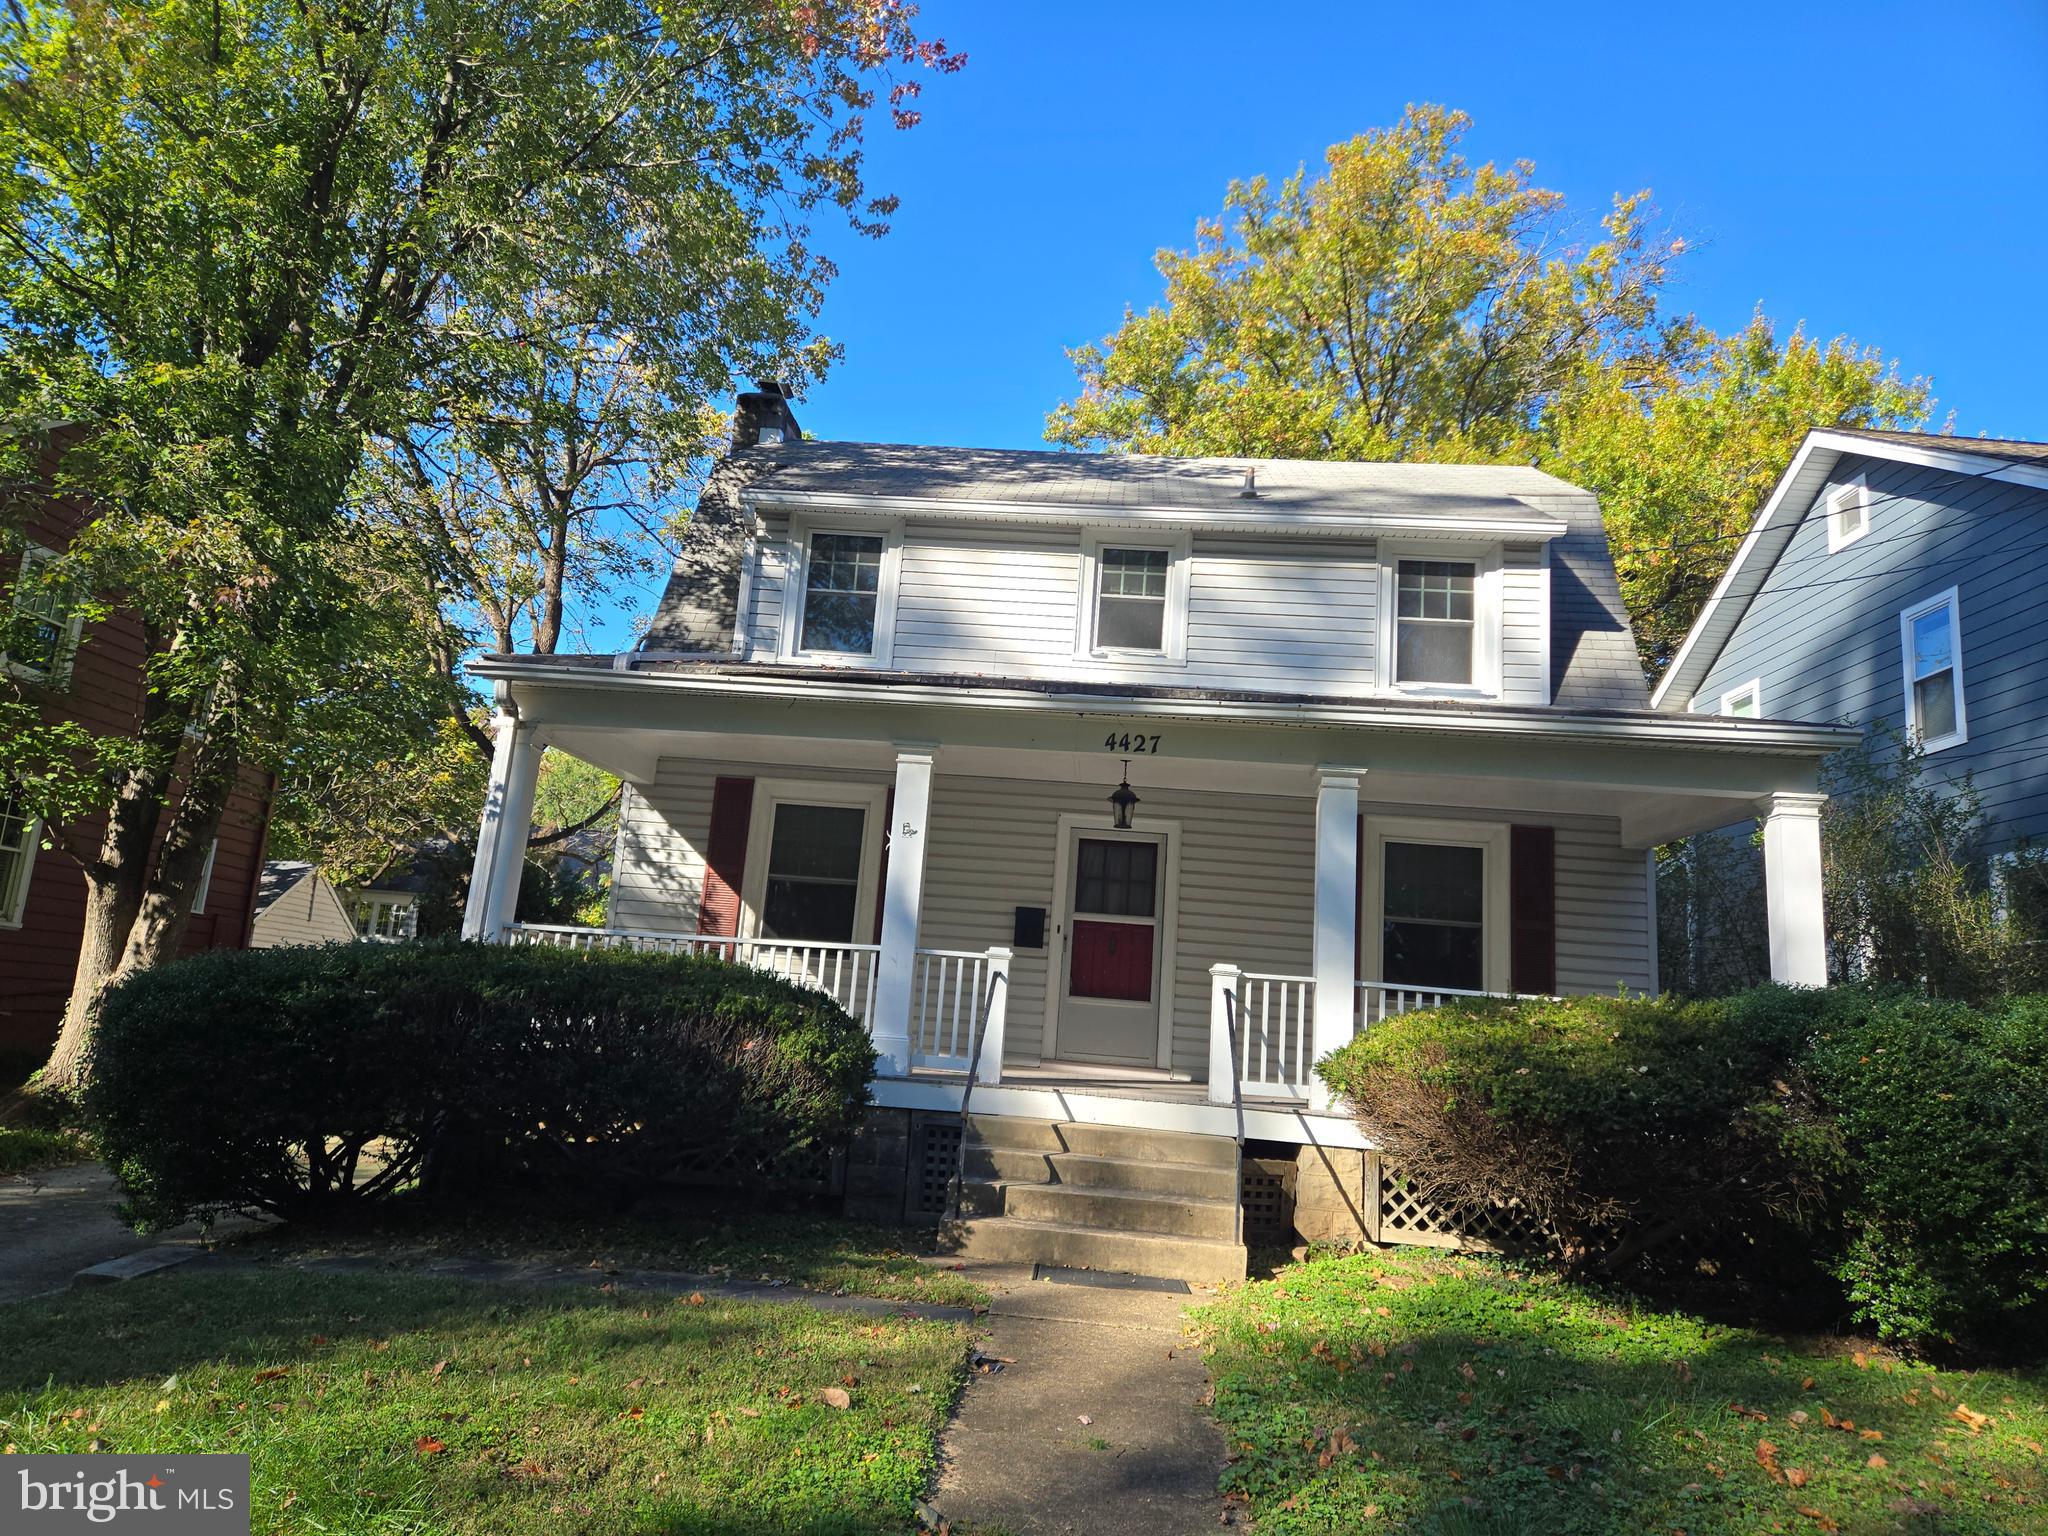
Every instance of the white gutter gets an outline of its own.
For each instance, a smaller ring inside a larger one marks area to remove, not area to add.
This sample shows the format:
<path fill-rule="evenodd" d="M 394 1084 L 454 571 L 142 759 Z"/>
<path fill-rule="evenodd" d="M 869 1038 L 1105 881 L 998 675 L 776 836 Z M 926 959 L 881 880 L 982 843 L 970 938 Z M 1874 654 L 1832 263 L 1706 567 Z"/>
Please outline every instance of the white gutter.
<path fill-rule="evenodd" d="M 789 511 L 832 511 L 852 514 L 1058 525 L 1145 525 L 1215 531 L 1250 530 L 1304 534 L 1371 536 L 1386 533 L 1446 537 L 1477 537 L 1547 541 L 1565 535 L 1570 525 L 1559 519 L 1530 516 L 1427 516 L 1414 513 L 1303 513 L 1259 509 L 1251 498 L 1239 507 L 1196 507 L 1153 504 L 1127 506 L 1086 502 L 1034 503 L 942 498 L 922 498 L 784 489 L 765 481 L 741 490 L 742 506 L 757 516 L 765 509 Z"/>
<path fill-rule="evenodd" d="M 919 684 L 862 684 L 803 678 L 757 678 L 575 668 L 502 658 L 476 662 L 469 673 L 500 682 L 575 689 L 647 688 L 688 694 L 870 705 L 880 702 L 930 707 L 1052 714 L 1111 712 L 1126 716 L 1296 728 L 1389 726 L 1444 734 L 1506 736 L 1534 739 L 1628 742 L 1647 745 L 1807 755 L 1830 753 L 1861 737 L 1856 727 L 1690 715 L 1645 716 L 1618 720 L 1554 709 L 1515 714 L 1472 706 L 1440 709 L 1314 701 L 1290 703 L 1130 698 L 1124 695 L 1042 691 L 991 686 L 966 688 Z"/>

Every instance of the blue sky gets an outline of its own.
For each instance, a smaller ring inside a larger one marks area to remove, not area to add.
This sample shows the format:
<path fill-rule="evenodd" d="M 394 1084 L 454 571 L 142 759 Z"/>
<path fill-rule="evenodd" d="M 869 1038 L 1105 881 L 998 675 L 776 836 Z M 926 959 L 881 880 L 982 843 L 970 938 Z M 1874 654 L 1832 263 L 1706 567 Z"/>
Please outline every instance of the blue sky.
<path fill-rule="evenodd" d="M 797 410 L 808 432 L 832 438 L 989 446 L 1039 446 L 1044 414 L 1074 386 L 1062 348 L 1109 332 L 1124 310 L 1156 299 L 1155 249 L 1191 244 L 1196 218 L 1216 212 L 1231 177 L 1287 174 L 1337 140 L 1394 121 L 1409 101 L 1438 101 L 1474 116 L 1465 147 L 1473 159 L 1533 159 L 1537 178 L 1592 217 L 1618 192 L 1651 187 L 1666 220 L 1694 246 L 1677 267 L 1672 302 L 1727 330 L 1759 307 L 1781 323 L 1879 346 L 1909 373 L 1928 375 L 1961 432 L 2048 438 L 2048 3 L 1655 5 L 1209 3 L 1205 0 L 923 0 L 923 27 L 971 55 L 962 74 L 930 81 L 917 130 L 873 134 L 871 182 L 904 198 L 891 235 L 876 243 L 818 232 L 842 268 L 820 324 L 846 351 L 844 362 Z"/>

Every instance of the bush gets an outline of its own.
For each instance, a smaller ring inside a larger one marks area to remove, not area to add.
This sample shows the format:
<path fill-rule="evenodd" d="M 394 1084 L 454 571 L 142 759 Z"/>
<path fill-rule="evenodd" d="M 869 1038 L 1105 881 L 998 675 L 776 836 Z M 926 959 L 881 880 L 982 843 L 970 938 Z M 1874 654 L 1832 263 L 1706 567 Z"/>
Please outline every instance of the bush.
<path fill-rule="evenodd" d="M 1799 994 L 1768 989 L 1740 1011 L 1714 1004 L 1604 997 L 1547 1001 L 1481 1000 L 1381 1022 L 1323 1062 L 1318 1070 L 1354 1106 L 1368 1134 L 1429 1199 L 1456 1209 L 1515 1204 L 1550 1232 L 1568 1268 L 1618 1270 L 1677 1232 L 1737 1228 L 1754 1238 L 1763 1225 L 1801 1227 L 1822 1212 L 1834 1145 L 1791 1066 L 1810 1023 L 1811 1007 Z"/>
<path fill-rule="evenodd" d="M 107 995 L 99 1020 L 85 1102 L 138 1222 L 158 1226 L 225 1209 L 254 1209 L 301 1220 L 381 1198 L 426 1178 L 443 1185 L 487 1178 L 584 1197 L 615 1198 L 713 1157 L 771 1173 L 845 1142 L 862 1115 L 875 1055 L 861 1027 L 825 995 L 713 958 L 432 943 L 206 953 L 134 977 Z"/>
<path fill-rule="evenodd" d="M 1841 989 L 1834 993 L 1811 1058 L 1812 1078 L 1834 1114 L 1850 1155 L 1851 1176 L 1845 1188 L 1845 1242 L 1833 1266 L 1859 1318 L 1890 1339 L 2007 1342 L 2039 1326 L 2048 1289 L 2048 997 L 2014 998 L 1985 1008 Z"/>

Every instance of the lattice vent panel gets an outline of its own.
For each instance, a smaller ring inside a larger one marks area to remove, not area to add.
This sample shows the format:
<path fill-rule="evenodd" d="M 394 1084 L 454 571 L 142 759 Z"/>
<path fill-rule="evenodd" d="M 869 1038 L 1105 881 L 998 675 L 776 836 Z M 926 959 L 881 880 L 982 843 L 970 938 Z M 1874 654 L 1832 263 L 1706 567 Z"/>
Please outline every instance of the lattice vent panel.
<path fill-rule="evenodd" d="M 1242 1165 L 1241 1190 L 1245 1244 L 1257 1246 L 1285 1245 L 1292 1238 L 1292 1218 L 1282 1166 L 1270 1166 L 1248 1158 Z"/>
<path fill-rule="evenodd" d="M 1515 1206 L 1496 1204 L 1477 1209 L 1459 1209 L 1442 1205 L 1423 1196 L 1413 1180 L 1396 1169 L 1382 1167 L 1379 1189 L 1380 1242 L 1507 1252 L 1525 1252 L 1545 1247 L 1545 1233 L 1533 1218 Z"/>
<path fill-rule="evenodd" d="M 919 1126 L 915 1144 L 915 1212 L 937 1218 L 945 1213 L 949 1185 L 958 1170 L 963 1128 L 958 1122 L 930 1121 Z"/>

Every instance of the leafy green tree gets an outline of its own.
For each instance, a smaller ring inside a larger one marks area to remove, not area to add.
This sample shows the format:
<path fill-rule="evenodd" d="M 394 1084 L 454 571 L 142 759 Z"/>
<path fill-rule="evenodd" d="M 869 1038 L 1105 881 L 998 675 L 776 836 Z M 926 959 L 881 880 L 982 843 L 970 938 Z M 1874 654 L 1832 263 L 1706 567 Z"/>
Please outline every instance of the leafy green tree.
<path fill-rule="evenodd" d="M 878 109 L 911 126 L 917 69 L 955 70 L 964 60 L 916 34 L 912 9 L 887 0 L 763 0 L 758 4 L 416 0 L 18 0 L 0 21 L 0 405 L 15 420 L 79 423 L 56 469 L 57 489 L 91 495 L 102 514 L 67 555 L 65 577 L 136 612 L 145 630 L 149 681 L 140 735 L 125 747 L 93 742 L 82 780 L 103 785 L 106 834 L 84 860 L 89 902 L 77 983 L 44 1084 L 62 1090 L 77 1081 L 96 1000 L 110 981 L 175 951 L 205 851 L 241 764 L 282 756 L 300 703 L 365 646 L 349 596 L 348 496 L 367 436 L 399 442 L 521 338 L 503 322 L 537 294 L 578 294 L 583 322 L 634 346 L 681 400 L 726 392 L 734 371 L 816 363 L 809 327 L 832 267 L 806 243 L 806 220 L 822 208 L 878 234 L 894 203 L 863 188 L 862 133 Z"/>
<path fill-rule="evenodd" d="M 1876 352 L 1795 333 L 1781 344 L 1763 317 L 1727 339 L 1665 308 L 1665 283 L 1685 241 L 1652 232 L 1647 192 L 1617 198 L 1594 232 L 1573 216 L 1559 193 L 1536 186 L 1529 163 L 1472 165 L 1457 149 L 1470 119 L 1437 106 L 1413 106 L 1396 125 L 1330 147 L 1322 176 L 1232 183 L 1222 217 L 1199 224 L 1195 249 L 1157 254 L 1165 297 L 1101 341 L 1071 351 L 1081 391 L 1049 414 L 1046 438 L 1068 446 L 1171 454 L 1534 463 L 1601 494 L 1647 669 L 1660 669 L 1682 637 L 1770 485 L 1808 426 L 1918 424 L 1929 409 L 1925 382 L 1901 380 Z"/>

